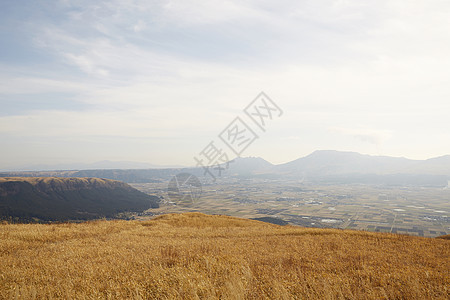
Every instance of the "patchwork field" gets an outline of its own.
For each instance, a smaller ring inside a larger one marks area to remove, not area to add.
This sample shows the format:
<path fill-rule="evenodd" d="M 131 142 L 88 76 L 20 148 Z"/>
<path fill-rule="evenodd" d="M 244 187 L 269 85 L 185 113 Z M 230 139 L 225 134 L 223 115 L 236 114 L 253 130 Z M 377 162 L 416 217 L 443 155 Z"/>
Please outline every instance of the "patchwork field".
<path fill-rule="evenodd" d="M 188 204 L 172 203 L 167 194 L 167 182 L 154 183 L 132 184 L 136 188 L 152 195 L 158 195 L 165 198 L 165 203 L 161 203 L 160 208 L 148 210 L 148 215 L 194 211 L 212 214 L 224 214 L 237 217 L 252 218 L 270 217 L 287 221 L 291 224 L 319 228 L 334 228 L 396 233 L 428 237 L 434 237 L 450 234 L 450 189 L 434 188 L 363 185 L 307 185 L 297 181 L 254 179 L 222 178 L 215 183 L 203 184 L 201 197 Z"/>

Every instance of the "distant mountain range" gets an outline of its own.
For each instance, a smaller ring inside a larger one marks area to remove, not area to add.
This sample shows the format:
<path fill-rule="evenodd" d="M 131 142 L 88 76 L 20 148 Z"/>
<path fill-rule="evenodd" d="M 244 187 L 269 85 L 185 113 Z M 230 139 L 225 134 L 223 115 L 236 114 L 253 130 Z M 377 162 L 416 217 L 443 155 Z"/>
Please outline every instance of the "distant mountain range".
<path fill-rule="evenodd" d="M 346 152 L 327 150 L 322 151 L 316 151 L 307 156 L 275 167 L 276 171 L 292 173 L 305 173 L 324 176 L 330 175 L 353 174 L 374 174 L 378 175 L 397 174 L 417 174 L 440 175 L 450 175 L 450 155 L 424 160 L 414 160 L 402 158 L 383 156 L 375 156 L 365 155 L 354 152 Z"/>
<path fill-rule="evenodd" d="M 179 168 L 184 166 L 172 165 L 159 165 L 147 163 L 130 161 L 115 161 L 105 160 L 92 163 L 79 163 L 57 164 L 42 164 L 26 165 L 20 166 L 16 168 L 6 168 L 0 169 L 0 171 L 41 171 L 64 170 L 87 170 L 110 169 L 150 169 L 175 168 Z"/>
<path fill-rule="evenodd" d="M 365 155 L 354 152 L 348 152 L 329 150 L 314 151 L 309 155 L 284 164 L 274 165 L 262 158 L 256 157 L 236 158 L 227 165 L 222 165 L 223 170 L 222 176 L 253 177 L 279 179 L 294 179 L 311 183 L 330 184 L 345 184 L 350 183 L 396 185 L 435 186 L 443 187 L 447 186 L 450 179 L 450 155 L 424 160 L 415 160 L 394 157 Z M 203 168 L 164 168 L 160 169 L 152 168 L 143 169 L 131 168 L 119 168 L 113 169 L 99 168 L 90 170 L 68 171 L 16 172 L 6 172 L 0 173 L 0 177 L 15 176 L 48 176 L 71 177 L 95 177 L 113 179 L 131 183 L 165 181 L 177 174 L 183 172 L 191 173 L 199 177 L 206 175 Z M 217 173 L 216 167 L 211 167 L 210 171 Z"/>
<path fill-rule="evenodd" d="M 450 179 L 450 155 L 424 160 L 415 160 L 384 156 L 375 156 L 365 155 L 354 152 L 348 152 L 329 150 L 316 151 L 309 155 L 284 164 L 274 165 L 260 158 L 238 158 L 229 167 L 230 174 L 241 175 L 261 176 L 277 178 L 293 178 L 314 183 L 334 183 L 338 184 L 353 183 L 399 185 L 442 186 L 447 186 Z M 240 172 L 244 165 L 245 173 Z"/>

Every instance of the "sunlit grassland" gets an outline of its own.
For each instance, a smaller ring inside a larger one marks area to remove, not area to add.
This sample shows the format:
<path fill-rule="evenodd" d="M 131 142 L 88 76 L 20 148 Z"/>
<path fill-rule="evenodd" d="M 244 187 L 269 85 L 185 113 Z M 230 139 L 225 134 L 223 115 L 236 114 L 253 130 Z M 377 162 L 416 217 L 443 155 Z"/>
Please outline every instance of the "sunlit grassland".
<path fill-rule="evenodd" d="M 189 213 L 178 215 L 164 215 L 150 221 L 98 221 L 75 224 L 0 224 L 0 298 L 32 299 L 51 298 L 76 299 L 253 299 L 282 299 L 305 298 L 336 299 L 432 299 L 448 299 L 450 282 L 450 240 L 330 229 L 316 229 L 278 226 L 255 221 L 226 217 Z"/>

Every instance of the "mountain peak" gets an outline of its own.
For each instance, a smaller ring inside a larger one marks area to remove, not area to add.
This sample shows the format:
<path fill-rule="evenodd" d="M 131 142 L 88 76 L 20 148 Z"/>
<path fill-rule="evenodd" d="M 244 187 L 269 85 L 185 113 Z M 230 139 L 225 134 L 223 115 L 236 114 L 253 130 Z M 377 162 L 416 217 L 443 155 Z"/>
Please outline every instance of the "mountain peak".
<path fill-rule="evenodd" d="M 274 165 L 264 159 L 260 157 L 240 157 L 236 158 L 230 162 L 229 167 L 230 172 L 234 172 L 242 174 L 246 174 L 250 173 L 259 172 L 271 169 Z"/>

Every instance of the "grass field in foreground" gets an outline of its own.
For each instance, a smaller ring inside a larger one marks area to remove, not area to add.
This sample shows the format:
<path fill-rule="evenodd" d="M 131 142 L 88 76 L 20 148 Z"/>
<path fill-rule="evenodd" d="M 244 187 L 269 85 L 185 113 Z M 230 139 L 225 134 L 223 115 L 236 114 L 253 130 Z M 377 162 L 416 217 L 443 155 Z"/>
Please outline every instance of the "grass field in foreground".
<path fill-rule="evenodd" d="M 329 229 L 312 229 L 288 226 L 283 227 L 255 221 L 222 216 L 210 216 L 197 213 L 162 215 L 150 221 L 96 221 L 76 224 L 72 223 L 46 225 L 40 224 L 0 224 L 0 299 L 203 299 L 305 299 L 448 299 L 450 295 L 450 240 L 414 237 L 410 236 Z"/>

